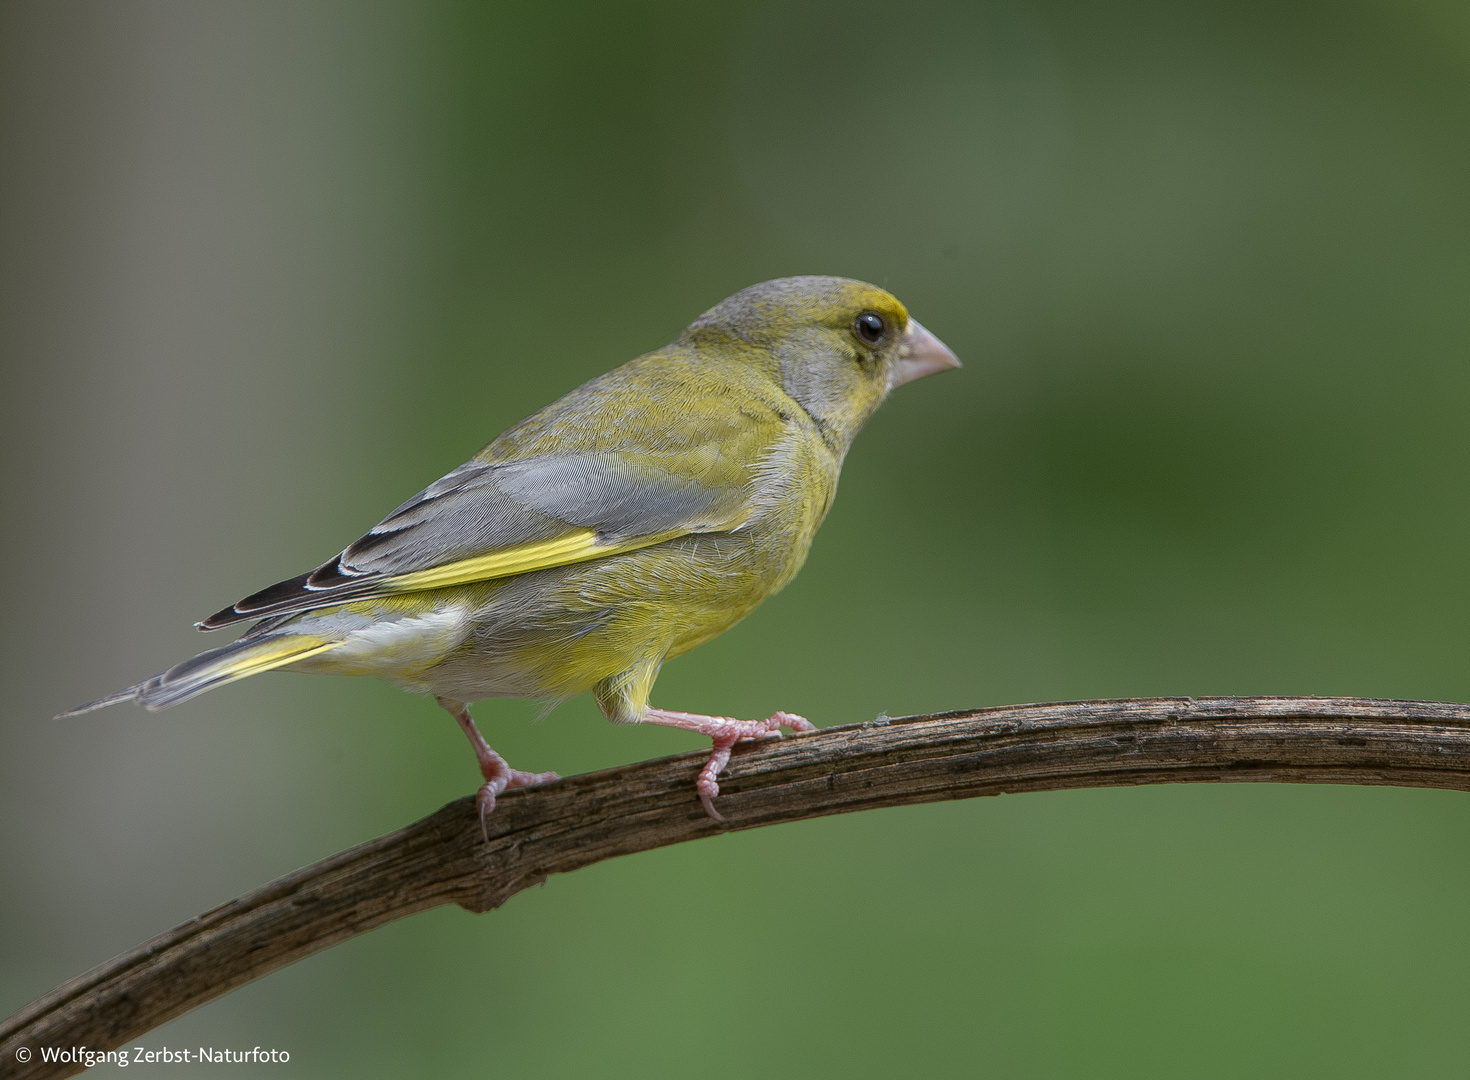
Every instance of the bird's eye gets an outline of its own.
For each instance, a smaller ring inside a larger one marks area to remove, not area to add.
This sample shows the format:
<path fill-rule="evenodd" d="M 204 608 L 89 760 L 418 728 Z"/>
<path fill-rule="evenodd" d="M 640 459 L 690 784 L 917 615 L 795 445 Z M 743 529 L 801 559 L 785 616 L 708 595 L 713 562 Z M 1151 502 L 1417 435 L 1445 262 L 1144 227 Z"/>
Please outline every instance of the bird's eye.
<path fill-rule="evenodd" d="M 880 315 L 872 312 L 866 312 L 857 317 L 855 324 L 856 331 L 861 338 L 871 344 L 877 344 L 883 337 L 887 328 L 885 321 Z"/>

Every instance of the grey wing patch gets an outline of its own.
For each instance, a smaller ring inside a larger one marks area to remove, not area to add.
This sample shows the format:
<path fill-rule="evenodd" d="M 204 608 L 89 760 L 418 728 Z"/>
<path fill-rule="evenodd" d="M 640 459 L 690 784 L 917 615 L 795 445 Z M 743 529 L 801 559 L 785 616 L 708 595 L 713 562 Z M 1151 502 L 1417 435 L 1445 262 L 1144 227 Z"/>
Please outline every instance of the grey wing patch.
<path fill-rule="evenodd" d="M 290 614 L 349 601 L 371 594 L 382 577 L 420 570 L 501 547 L 552 538 L 566 531 L 566 524 L 523 505 L 494 486 L 493 467 L 474 460 L 458 468 L 414 496 L 333 559 L 310 572 L 263 589 L 198 623 L 199 629 L 210 630 L 241 621 L 279 614 Z"/>
<path fill-rule="evenodd" d="M 455 470 L 402 505 L 328 565 L 345 577 L 407 573 L 500 548 L 547 539 L 566 531 L 566 524 L 524 503 L 498 484 L 497 467 L 474 461 Z"/>
<path fill-rule="evenodd" d="M 623 538 L 684 528 L 694 532 L 718 527 L 738 510 L 745 497 L 744 488 L 712 487 L 651 462 L 631 461 L 617 453 L 592 453 L 486 463 L 472 460 L 415 495 L 335 558 L 313 571 L 257 592 L 197 625 L 209 630 L 240 621 L 343 603 L 373 593 L 380 578 L 427 569 L 498 549 L 554 538 L 571 526 L 593 529 L 610 537 Z"/>
<path fill-rule="evenodd" d="M 594 529 L 612 538 L 645 535 L 688 527 L 692 532 L 730 516 L 743 492 L 708 485 L 660 466 L 656 461 L 631 459 L 615 452 L 598 452 L 512 461 L 494 467 L 497 487 L 525 506 L 575 526 Z"/>

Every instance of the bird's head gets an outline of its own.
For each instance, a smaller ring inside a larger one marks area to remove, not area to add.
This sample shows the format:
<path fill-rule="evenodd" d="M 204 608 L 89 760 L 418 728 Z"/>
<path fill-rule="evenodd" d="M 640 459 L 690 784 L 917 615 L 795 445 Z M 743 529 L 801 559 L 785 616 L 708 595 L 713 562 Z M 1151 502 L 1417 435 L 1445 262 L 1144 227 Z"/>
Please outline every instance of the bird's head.
<path fill-rule="evenodd" d="M 711 309 L 687 328 L 680 342 L 737 355 L 758 366 L 806 410 L 839 455 L 845 452 L 854 436 L 892 388 L 922 376 L 961 365 L 948 348 L 908 314 L 906 308 L 891 294 L 873 285 L 845 278 L 809 276 L 778 279 L 748 287 Z"/>

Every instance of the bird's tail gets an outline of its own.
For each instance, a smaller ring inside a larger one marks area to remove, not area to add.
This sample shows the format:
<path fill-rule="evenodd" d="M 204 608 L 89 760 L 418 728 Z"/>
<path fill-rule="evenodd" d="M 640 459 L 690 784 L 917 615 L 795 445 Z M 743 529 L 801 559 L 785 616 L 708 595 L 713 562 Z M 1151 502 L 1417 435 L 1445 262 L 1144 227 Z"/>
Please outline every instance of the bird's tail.
<path fill-rule="evenodd" d="M 144 682 L 58 715 L 57 719 L 68 718 L 127 701 L 134 701 L 151 711 L 161 710 L 233 681 L 299 661 L 336 647 L 340 642 L 302 634 L 249 635 L 228 645 L 201 653 Z"/>

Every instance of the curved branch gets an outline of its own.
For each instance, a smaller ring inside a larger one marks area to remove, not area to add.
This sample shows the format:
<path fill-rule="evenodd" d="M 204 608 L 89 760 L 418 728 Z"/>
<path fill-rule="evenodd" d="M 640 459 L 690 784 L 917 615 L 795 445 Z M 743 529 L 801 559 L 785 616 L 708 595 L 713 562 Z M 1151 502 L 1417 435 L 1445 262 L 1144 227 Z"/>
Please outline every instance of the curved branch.
<path fill-rule="evenodd" d="M 63 985 L 0 1024 L 0 1061 L 28 1078 L 70 1075 L 81 1067 L 40 1061 L 40 1047 L 113 1048 L 234 988 L 323 948 L 412 913 L 451 902 L 481 913 L 545 878 L 610 858 L 720 833 L 878 807 L 1020 792 L 1154 783 L 1251 781 L 1390 785 L 1470 790 L 1470 705 L 1347 698 L 1265 698 L 1108 700 L 1006 707 L 877 721 L 739 747 L 721 778 L 723 825 L 706 816 L 694 792 L 693 777 L 707 756 L 703 751 L 586 775 L 502 795 L 490 820 L 489 843 L 482 842 L 472 798 L 464 798 L 405 828 L 295 872 L 181 925 Z M 16 1062 L 21 1046 L 33 1053 L 28 1066 Z"/>

